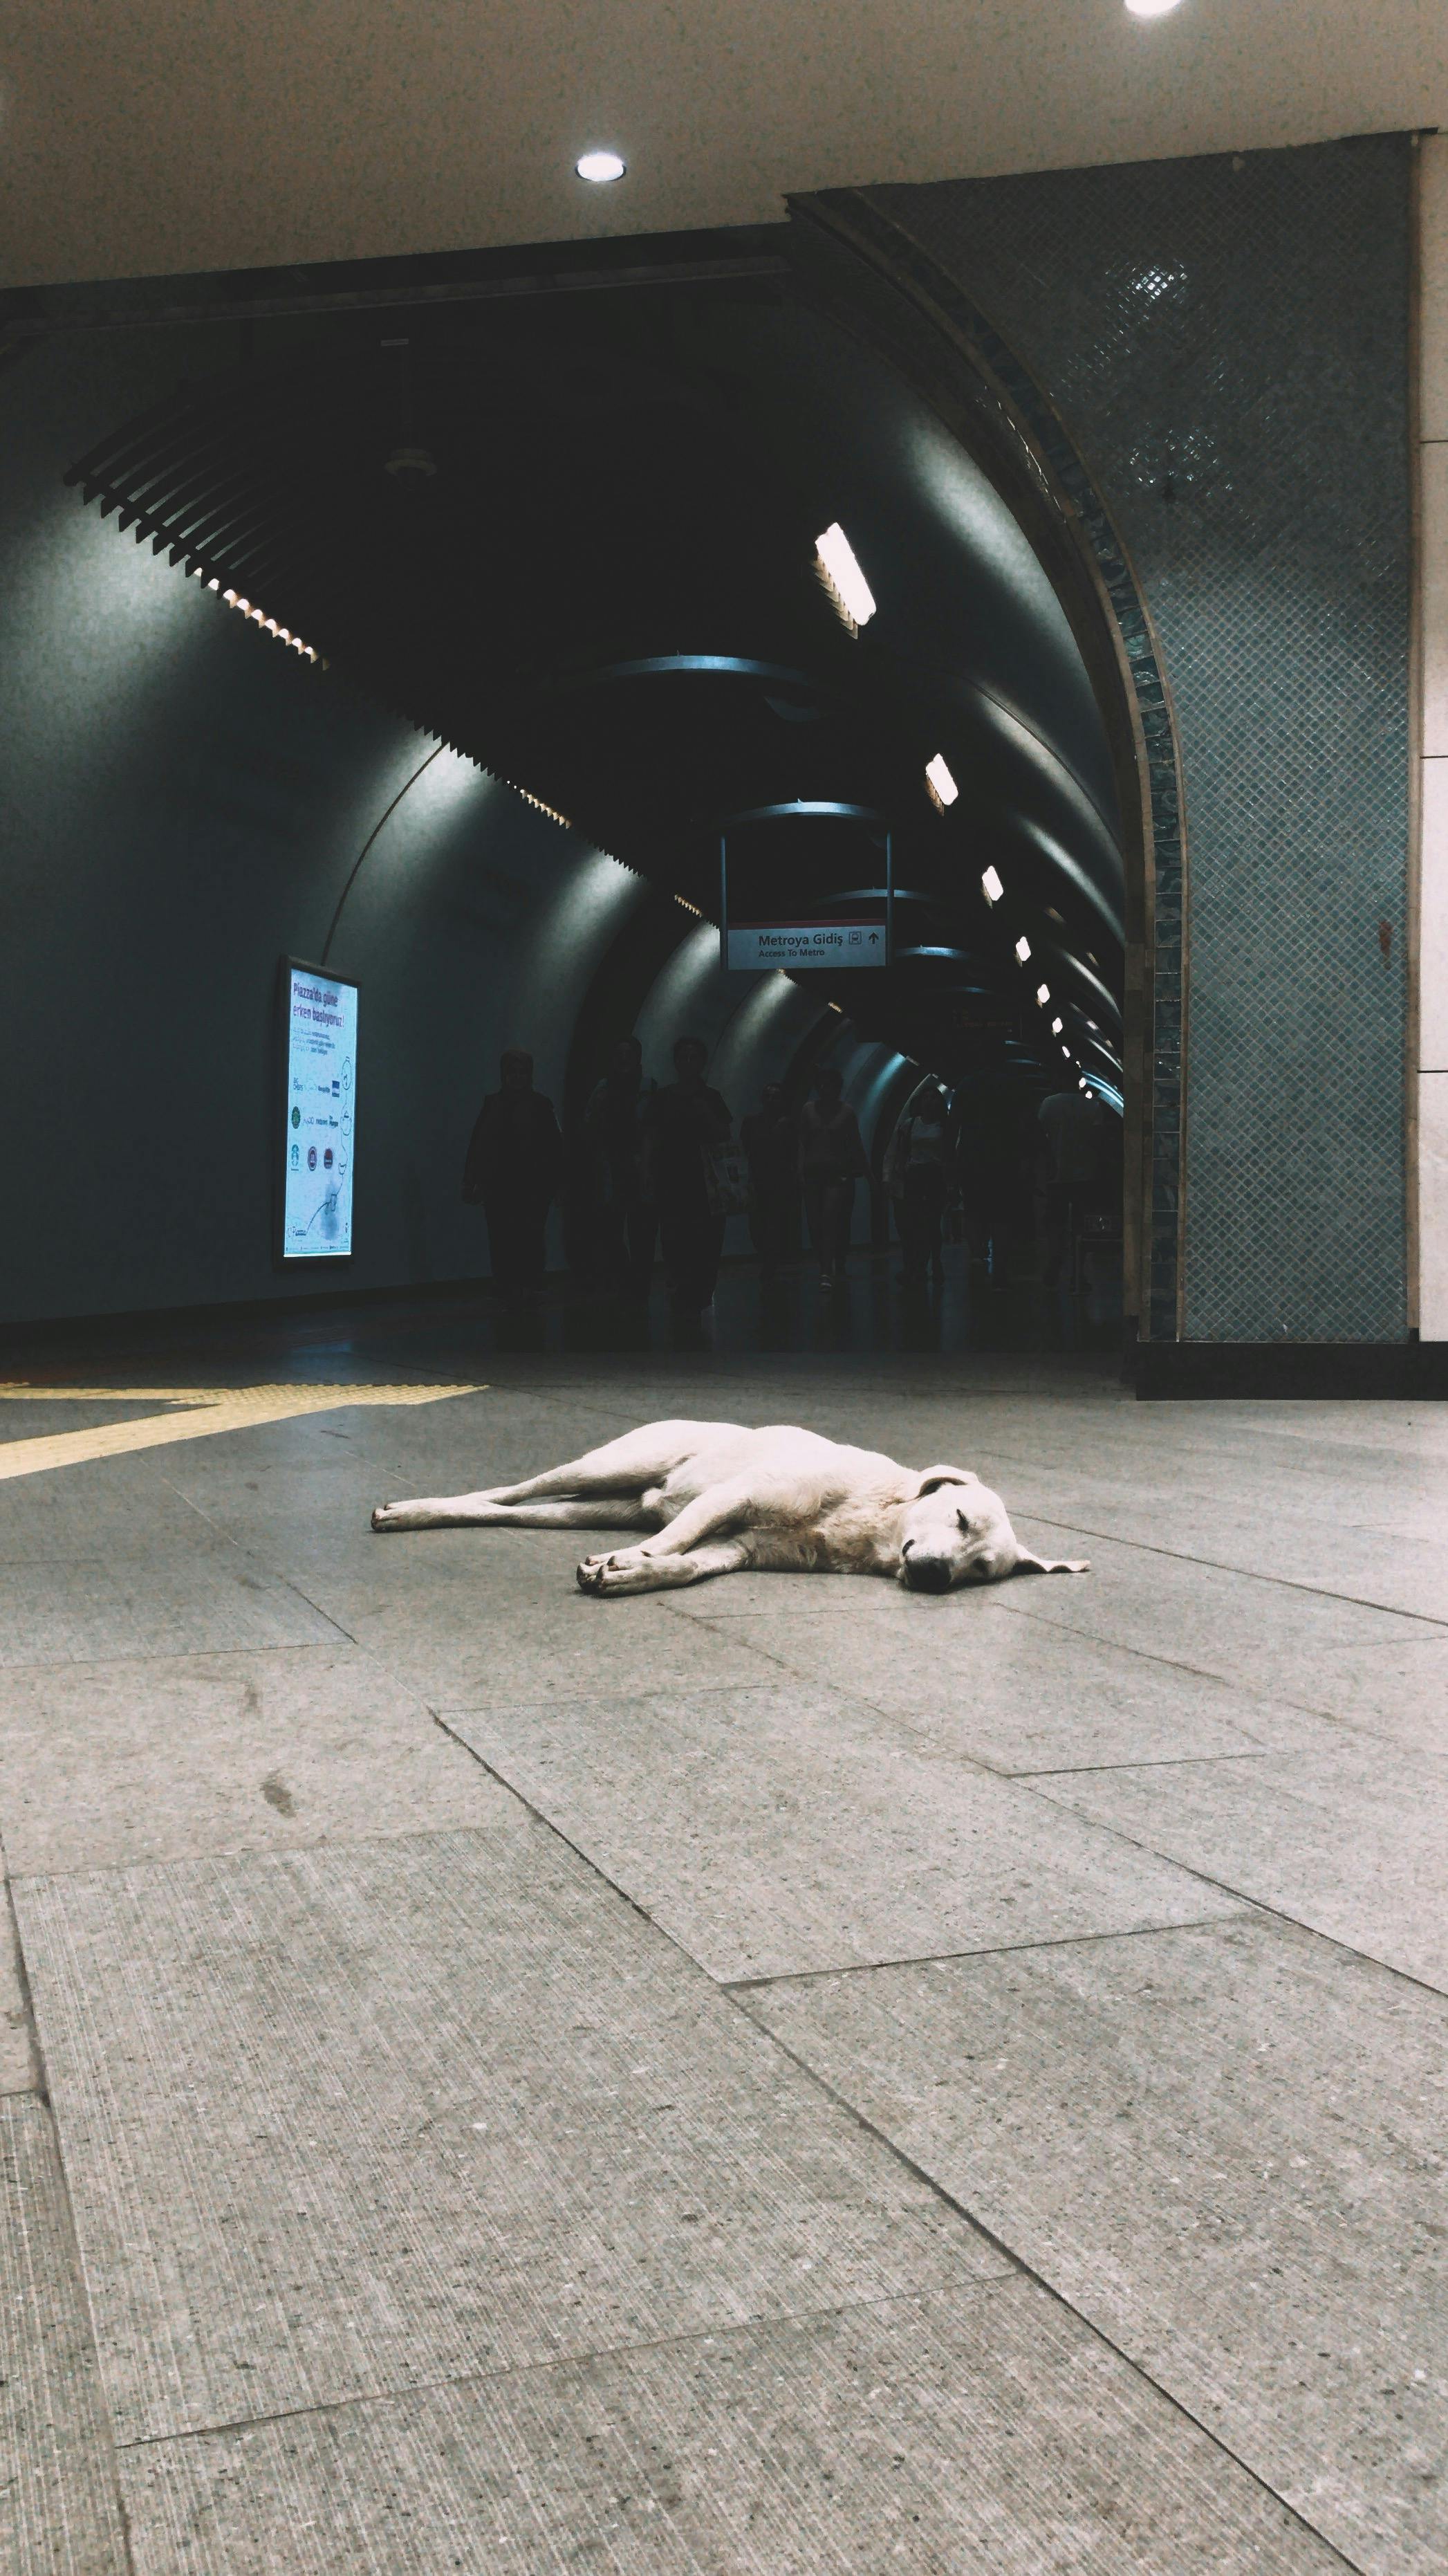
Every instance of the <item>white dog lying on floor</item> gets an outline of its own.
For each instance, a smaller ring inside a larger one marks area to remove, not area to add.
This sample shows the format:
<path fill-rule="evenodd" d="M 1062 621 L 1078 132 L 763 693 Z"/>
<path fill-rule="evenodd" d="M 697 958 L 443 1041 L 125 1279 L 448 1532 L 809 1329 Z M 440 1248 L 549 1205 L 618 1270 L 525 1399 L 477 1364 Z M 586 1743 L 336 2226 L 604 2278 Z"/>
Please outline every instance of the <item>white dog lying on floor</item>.
<path fill-rule="evenodd" d="M 1044 1560 L 1017 1541 L 1001 1498 L 972 1473 L 945 1464 L 916 1472 L 881 1456 L 789 1426 L 748 1429 L 728 1424 L 669 1421 L 652 1424 L 522 1483 L 472 1494 L 381 1505 L 371 1519 L 378 1532 L 452 1526 L 643 1529 L 658 1533 L 640 1544 L 582 1560 L 576 1577 L 582 1590 L 599 1594 L 646 1592 L 749 1568 L 889 1575 L 913 1589 L 940 1593 L 962 1584 L 1000 1581 L 1017 1572 L 1082 1574 L 1090 1569 L 1084 1562 Z"/>

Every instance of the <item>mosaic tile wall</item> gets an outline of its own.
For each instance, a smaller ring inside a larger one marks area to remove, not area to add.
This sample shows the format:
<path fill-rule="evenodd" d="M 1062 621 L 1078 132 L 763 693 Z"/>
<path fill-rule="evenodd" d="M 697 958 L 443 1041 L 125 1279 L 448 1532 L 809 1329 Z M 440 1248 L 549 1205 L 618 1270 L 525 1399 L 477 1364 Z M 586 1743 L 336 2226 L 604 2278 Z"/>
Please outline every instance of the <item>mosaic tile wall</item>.
<path fill-rule="evenodd" d="M 868 197 L 958 280 L 1051 393 L 1122 532 L 1156 623 L 1183 753 L 1188 878 L 1184 1332 L 1193 1341 L 1396 1341 L 1406 1333 L 1404 1140 L 1410 533 L 1408 425 L 1411 141 L 1392 136 L 1297 150 L 1018 178 L 876 189 Z M 1157 967 L 1172 974 L 1171 925 L 1164 922 Z"/>

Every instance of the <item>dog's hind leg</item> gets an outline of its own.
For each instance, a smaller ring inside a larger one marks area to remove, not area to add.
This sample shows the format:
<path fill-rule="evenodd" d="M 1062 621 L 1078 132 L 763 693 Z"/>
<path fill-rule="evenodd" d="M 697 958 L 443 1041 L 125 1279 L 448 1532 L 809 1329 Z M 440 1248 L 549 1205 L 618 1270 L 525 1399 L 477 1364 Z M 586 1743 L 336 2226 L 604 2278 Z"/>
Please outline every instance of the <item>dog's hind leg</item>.
<path fill-rule="evenodd" d="M 642 1427 L 564 1464 L 516 1484 L 495 1489 L 474 1498 L 512 1506 L 552 1498 L 578 1499 L 606 1495 L 639 1494 L 662 1483 L 671 1470 L 696 1451 L 701 1436 L 720 1427 L 681 1421 L 667 1421 Z"/>

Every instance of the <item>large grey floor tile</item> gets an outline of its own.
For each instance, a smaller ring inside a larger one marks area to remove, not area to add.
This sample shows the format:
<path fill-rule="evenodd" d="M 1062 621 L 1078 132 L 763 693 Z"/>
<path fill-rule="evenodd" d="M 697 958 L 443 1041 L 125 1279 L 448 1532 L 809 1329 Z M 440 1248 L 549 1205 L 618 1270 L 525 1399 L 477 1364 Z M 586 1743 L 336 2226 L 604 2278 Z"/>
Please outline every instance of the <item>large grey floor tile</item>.
<path fill-rule="evenodd" d="M 818 1683 L 735 1688 L 446 1711 L 447 1723 L 717 1978 L 739 1979 L 1203 1919 L 1234 1910 L 1234 1901 L 1176 1868 L 1143 1858 L 1111 1835 L 1041 1824 L 1048 1803 L 938 1751 L 903 1726 Z"/>
<path fill-rule="evenodd" d="M 46 1564 L 0 1565 L 0 1667 L 221 1650 L 239 1650 L 338 1641 L 338 1626 L 277 1576 L 231 1547 L 177 1544 L 150 1556 L 117 1561 L 95 1556 Z"/>
<path fill-rule="evenodd" d="M 1327 2576 L 1342 2563 L 1129 2368 L 1033 2284 L 1017 2281 L 655 2348 L 127 2452 L 124 2470 L 138 2576 L 328 2576 L 347 2567 L 422 2576 L 484 2569 L 539 2576 L 943 2576 Z"/>
<path fill-rule="evenodd" d="M 112 2412 L 123 2441 L 998 2273 L 1003 2263 L 545 1828 L 519 1813 L 509 1828 L 21 1883 L 20 1919 Z"/>
<path fill-rule="evenodd" d="M 1340 1727 L 1288 1704 L 1244 1693 L 1199 1672 L 1026 1619 L 948 1613 L 915 1632 L 893 1623 L 836 1625 L 827 1620 L 797 1618 L 788 1605 L 731 1623 L 727 1634 L 797 1673 L 851 1690 L 940 1744 L 996 1769 L 1014 1773 L 1309 1747 L 1338 1741 Z"/>
<path fill-rule="evenodd" d="M 0 1404 L 0 1446 L 147 1417 L 172 1409 L 153 1400 L 126 1400 L 104 1397 L 68 1399 L 57 1394 L 12 1395 L 7 1392 Z"/>
<path fill-rule="evenodd" d="M 34 2096 L 0 2100 L 0 2561 L 9 2576 L 127 2576 L 128 2564 L 110 2436 L 102 2408 L 82 2293 L 72 2257 L 61 2174 L 48 2112 Z"/>
<path fill-rule="evenodd" d="M 1319 1654 L 1280 1654 L 1276 1659 L 1280 1688 L 1302 1707 L 1333 1713 L 1355 1731 L 1432 1755 L 1448 1756 L 1448 1636 L 1433 1634 L 1372 1649 L 1354 1645 Z"/>
<path fill-rule="evenodd" d="M 992 1589 L 992 1605 L 1079 1633 L 1190 1665 L 1269 1696 L 1297 1698 L 1289 1685 L 1304 1669 L 1315 1676 L 1339 1656 L 1409 1660 L 1412 1649 L 1448 1645 L 1448 1629 L 1438 1623 L 1272 1579 L 1268 1569 L 1256 1577 L 1148 1548 L 1101 1540 L 1069 1525 L 1023 1520 L 1023 1534 L 1040 1550 L 1089 1554 L 1093 1572 L 1079 1579 L 1017 1579 Z"/>
<path fill-rule="evenodd" d="M 1178 1555 L 1210 1567 L 1244 1572 L 1440 1622 L 1448 1618 L 1448 1492 L 1422 1502 L 1416 1527 L 1367 1527 L 1350 1524 L 1336 1498 L 1295 1498 L 1290 1509 L 1268 1495 L 1229 1493 L 1214 1499 L 1111 1487 L 1072 1476 L 1066 1496 L 1047 1479 L 1016 1479 L 1012 1497 L 1016 1518 L 1055 1517 L 1066 1500 L 1073 1524 L 1093 1536 Z"/>
<path fill-rule="evenodd" d="M 189 1557 L 204 1534 L 190 1505 L 167 1481 L 163 1462 L 170 1452 L 156 1451 L 81 1464 L 0 1482 L 0 1569 L 43 1567 L 59 1562 L 102 1558 L 111 1566 L 174 1551 Z"/>
<path fill-rule="evenodd" d="M 1041 1777 L 1031 1788 L 1310 1927 L 1395 1968 L 1448 1992 L 1448 1763 L 1351 1738 L 1329 1753 L 1267 1756 L 1258 1762 L 1210 1762 Z"/>
<path fill-rule="evenodd" d="M 387 1666 L 343 1643 L 261 1653 L 170 1657 L 11 1671 L 0 1691 L 0 1832 L 12 1874 L 34 1874 L 488 1823 L 509 1801 Z"/>
<path fill-rule="evenodd" d="M 1066 1489 L 1073 1512 L 1099 1500 L 1130 1512 L 1144 1506 L 1167 1516 L 1208 1506 L 1244 1521 L 1267 1514 L 1300 1526 L 1315 1515 L 1320 1534 L 1341 1547 L 1344 1532 L 1416 1533 L 1431 1540 L 1441 1532 L 1448 1507 L 1448 1442 L 1427 1423 L 1429 1407 L 1394 1425 L 1377 1413 L 1371 1424 L 1352 1424 L 1358 1407 L 1314 1408 L 1310 1423 L 1288 1422 L 1282 1408 L 1268 1408 L 1266 1420 L 1242 1409 L 1213 1404 L 1196 1423 L 1128 1415 L 1094 1421 L 1090 1445 L 1066 1438 L 1048 1407 L 1037 1407 L 1004 1425 L 991 1450 L 1000 1475 L 1048 1515 Z"/>
<path fill-rule="evenodd" d="M 34 2044 L 17 1933 L 6 1882 L 0 1880 L 0 2096 L 37 2090 L 40 2076 Z"/>
<path fill-rule="evenodd" d="M 1448 2554 L 1443 2196 L 1448 2004 L 1312 1936 L 1259 1920 L 770 1987 L 747 1997 L 751 2010 L 1372 2576 L 1438 2576 Z"/>
<path fill-rule="evenodd" d="M 582 1594 L 576 1586 L 577 1534 L 502 1532 L 487 1556 L 461 1543 L 472 1533 L 437 1533 L 432 1564 L 395 1565 L 403 1540 L 377 1540 L 378 1572 L 364 1582 L 313 1582 L 316 1597 L 355 1641 L 389 1663 L 430 1702 L 465 1705 L 506 1693 L 571 1696 L 602 1688 L 627 1693 L 662 1687 L 720 1684 L 759 1678 L 759 1663 L 748 1647 L 702 1623 L 673 1614 L 674 1594 L 605 1601 Z"/>

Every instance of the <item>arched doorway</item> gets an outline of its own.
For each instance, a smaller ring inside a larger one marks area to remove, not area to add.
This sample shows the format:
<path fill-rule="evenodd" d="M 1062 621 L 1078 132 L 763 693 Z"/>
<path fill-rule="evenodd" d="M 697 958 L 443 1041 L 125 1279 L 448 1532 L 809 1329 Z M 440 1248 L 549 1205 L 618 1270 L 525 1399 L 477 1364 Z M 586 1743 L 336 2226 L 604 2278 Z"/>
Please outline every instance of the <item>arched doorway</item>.
<path fill-rule="evenodd" d="M 861 332 L 915 384 L 994 484 L 1027 535 L 1068 617 L 1095 692 L 1116 771 L 1125 890 L 1123 1021 L 1125 1299 L 1128 1334 L 1160 1340 L 1179 1337 L 1182 1209 L 1182 1058 L 1185 1016 L 1185 843 L 1181 767 L 1169 692 L 1147 606 L 1118 532 L 1067 427 L 1042 388 L 953 276 L 859 190 L 804 195 L 791 201 L 791 250 L 803 281 L 844 326 Z"/>
<path fill-rule="evenodd" d="M 1115 1074 L 1128 1115 L 1127 1314 L 1155 1332 L 1175 1330 L 1177 1172 L 1171 1027 L 1181 987 L 1159 942 L 1181 888 L 1175 746 L 1144 611 L 1080 461 L 1048 404 L 1001 343 L 896 229 L 854 198 L 802 201 L 771 260 L 699 286 L 697 253 L 622 293 L 440 317 L 419 278 L 417 308 L 280 347 L 258 349 L 240 372 L 199 382 L 101 443 L 71 478 L 212 589 L 267 607 L 266 627 L 306 635 L 363 687 L 457 747 L 702 916 L 715 900 L 717 813 L 840 796 L 899 818 L 897 890 L 910 922 L 892 977 L 855 978 L 849 994 L 865 1038 L 935 1062 L 952 1049 L 968 999 L 1011 988 L 1016 1056 L 1046 1074 Z M 820 522 L 843 508 L 881 560 L 895 626 L 849 637 L 809 572 Z M 930 775 L 946 729 L 972 794 L 947 823 Z"/>

